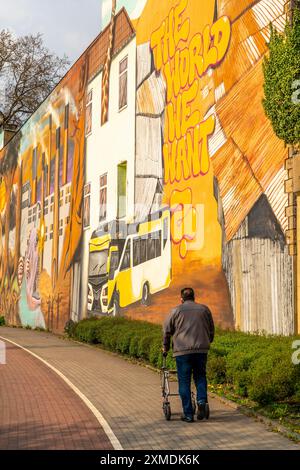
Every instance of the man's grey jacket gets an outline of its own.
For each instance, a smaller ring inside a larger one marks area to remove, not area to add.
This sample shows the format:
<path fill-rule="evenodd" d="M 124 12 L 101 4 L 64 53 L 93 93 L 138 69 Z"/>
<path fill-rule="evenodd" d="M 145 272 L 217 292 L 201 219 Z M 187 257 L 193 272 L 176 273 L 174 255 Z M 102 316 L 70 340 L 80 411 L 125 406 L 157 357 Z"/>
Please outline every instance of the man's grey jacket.
<path fill-rule="evenodd" d="M 170 341 L 173 336 L 173 357 L 194 353 L 207 353 L 210 348 L 210 344 L 213 342 L 215 330 L 212 315 L 208 307 L 193 301 L 187 301 L 176 307 L 164 323 L 164 348 L 167 352 L 170 348 Z"/>

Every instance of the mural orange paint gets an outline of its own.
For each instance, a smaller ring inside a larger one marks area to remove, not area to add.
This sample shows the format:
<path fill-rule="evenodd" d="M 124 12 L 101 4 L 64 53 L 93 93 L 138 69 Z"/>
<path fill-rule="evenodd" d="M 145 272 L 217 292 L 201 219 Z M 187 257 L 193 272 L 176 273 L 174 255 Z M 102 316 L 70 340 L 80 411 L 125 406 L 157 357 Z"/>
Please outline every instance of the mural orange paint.
<path fill-rule="evenodd" d="M 237 327 L 247 331 L 265 330 L 271 333 L 289 334 L 294 331 L 293 291 L 284 287 L 292 285 L 292 261 L 285 241 L 287 196 L 284 192 L 286 150 L 274 134 L 262 108 L 263 88 L 262 61 L 266 53 L 270 22 L 282 32 L 285 22 L 284 1 L 184 0 L 147 0 L 140 17 L 132 23 L 125 9 L 113 13 L 110 22 L 48 98 L 0 154 L 0 311 L 10 323 L 45 327 L 61 331 L 68 319 L 78 320 L 88 315 L 123 315 L 160 323 L 178 301 L 179 290 L 187 285 L 196 288 L 198 300 L 209 305 L 218 324 L 224 327 Z"/>

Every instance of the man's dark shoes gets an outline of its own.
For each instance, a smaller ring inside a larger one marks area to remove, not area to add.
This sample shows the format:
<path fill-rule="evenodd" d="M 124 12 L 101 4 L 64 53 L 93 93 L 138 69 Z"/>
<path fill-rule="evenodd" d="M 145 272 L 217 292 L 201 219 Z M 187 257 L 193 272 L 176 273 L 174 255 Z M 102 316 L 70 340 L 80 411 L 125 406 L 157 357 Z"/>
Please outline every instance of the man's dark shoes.
<path fill-rule="evenodd" d="M 194 421 L 194 419 L 190 417 L 186 416 L 182 416 L 181 419 L 183 421 L 189 423 L 193 423 Z"/>
<path fill-rule="evenodd" d="M 204 403 L 198 403 L 197 418 L 199 420 L 203 420 L 205 418 L 206 412 L 206 404 Z"/>

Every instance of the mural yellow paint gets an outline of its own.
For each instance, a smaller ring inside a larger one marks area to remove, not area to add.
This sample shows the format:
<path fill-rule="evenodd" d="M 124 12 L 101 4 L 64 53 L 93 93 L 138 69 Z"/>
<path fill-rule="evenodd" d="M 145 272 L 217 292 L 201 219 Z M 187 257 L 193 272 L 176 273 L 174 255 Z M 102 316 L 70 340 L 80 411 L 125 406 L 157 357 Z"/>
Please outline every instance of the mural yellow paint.
<path fill-rule="evenodd" d="M 140 9 L 142 15 L 132 23 L 125 9 L 113 13 L 110 22 L 48 98 L 0 154 L 1 173 L 0 188 L 0 315 L 4 314 L 9 322 L 61 330 L 68 319 L 78 320 L 88 315 L 121 314 L 160 323 L 178 301 L 179 290 L 187 285 L 195 288 L 200 302 L 208 303 L 220 326 L 287 334 L 294 330 L 292 292 L 284 293 L 284 286 L 292 284 L 291 263 L 284 234 L 287 222 L 285 211 L 287 200 L 284 190 L 286 149 L 274 134 L 262 108 L 263 88 L 262 62 L 267 49 L 270 21 L 282 32 L 285 24 L 284 0 L 267 1 L 233 0 L 147 0 Z M 264 278 L 263 289 L 257 282 Z"/>

